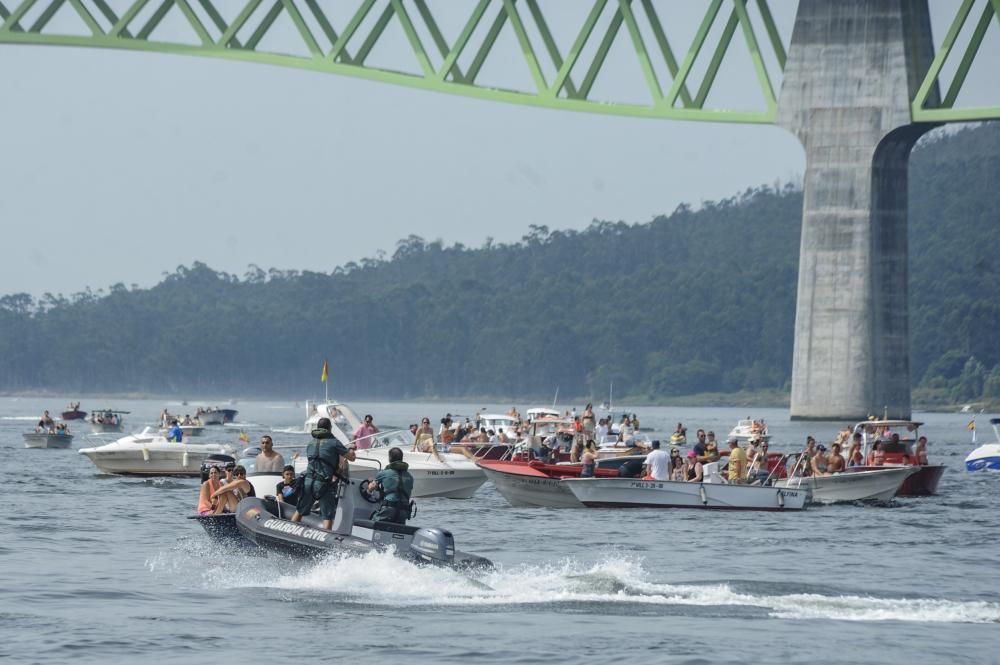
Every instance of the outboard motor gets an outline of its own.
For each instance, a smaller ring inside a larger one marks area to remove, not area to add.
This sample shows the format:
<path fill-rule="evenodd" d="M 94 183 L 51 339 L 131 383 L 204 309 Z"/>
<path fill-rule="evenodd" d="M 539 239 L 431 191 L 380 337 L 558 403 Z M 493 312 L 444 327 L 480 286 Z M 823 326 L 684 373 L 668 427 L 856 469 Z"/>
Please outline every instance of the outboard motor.
<path fill-rule="evenodd" d="M 455 548 L 453 535 L 449 531 L 439 528 L 420 528 L 414 533 L 410 548 L 419 560 L 431 563 L 453 563 L 455 555 Z"/>
<path fill-rule="evenodd" d="M 200 468 L 201 476 L 201 482 L 203 483 L 208 480 L 210 468 L 217 467 L 224 476 L 224 469 L 227 464 L 235 464 L 236 460 L 231 456 L 223 454 L 210 454 L 202 463 Z"/>

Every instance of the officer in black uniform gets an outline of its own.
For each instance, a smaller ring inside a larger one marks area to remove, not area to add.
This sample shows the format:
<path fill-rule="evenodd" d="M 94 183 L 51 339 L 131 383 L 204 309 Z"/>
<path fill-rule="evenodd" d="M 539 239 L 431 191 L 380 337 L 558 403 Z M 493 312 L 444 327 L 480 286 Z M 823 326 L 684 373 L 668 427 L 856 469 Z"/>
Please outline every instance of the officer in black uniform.
<path fill-rule="evenodd" d="M 309 443 L 306 450 L 308 465 L 305 473 L 302 491 L 296 504 L 296 511 L 291 518 L 291 522 L 299 522 L 303 516 L 310 515 L 314 502 L 319 501 L 319 513 L 322 520 L 322 529 L 331 530 L 338 502 L 338 469 L 342 455 L 346 455 L 349 451 L 332 435 L 332 425 L 329 418 L 320 418 L 316 428 L 312 432 L 313 441 Z"/>
<path fill-rule="evenodd" d="M 403 452 L 399 447 L 390 448 L 388 455 L 389 463 L 386 468 L 379 472 L 373 480 L 369 481 L 369 491 L 376 491 L 378 487 L 382 487 L 383 497 L 378 508 L 373 515 L 373 521 L 383 521 L 404 524 L 411 514 L 411 497 L 414 479 L 408 471 L 408 464 L 403 461 Z"/>

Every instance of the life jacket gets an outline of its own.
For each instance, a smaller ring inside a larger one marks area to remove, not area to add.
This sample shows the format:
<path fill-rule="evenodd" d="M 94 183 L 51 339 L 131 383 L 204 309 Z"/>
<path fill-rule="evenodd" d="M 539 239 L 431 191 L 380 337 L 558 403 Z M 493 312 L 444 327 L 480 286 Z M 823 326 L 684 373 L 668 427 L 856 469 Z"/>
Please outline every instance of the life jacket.
<path fill-rule="evenodd" d="M 384 496 L 381 505 L 391 507 L 403 511 L 409 511 L 411 501 L 412 485 L 412 476 L 409 489 L 406 484 L 407 476 L 402 475 L 408 470 L 408 464 L 401 462 L 391 462 L 386 469 L 396 472 L 382 480 Z"/>
<path fill-rule="evenodd" d="M 324 446 L 325 441 L 334 438 L 330 431 L 323 429 L 313 429 L 312 434 L 313 439 L 308 445 L 306 451 L 308 465 L 305 474 L 306 479 L 321 481 L 320 494 L 324 494 L 332 484 L 331 480 L 337 473 L 340 464 L 341 452 L 337 449 L 342 447 L 334 439 L 333 446 Z"/>

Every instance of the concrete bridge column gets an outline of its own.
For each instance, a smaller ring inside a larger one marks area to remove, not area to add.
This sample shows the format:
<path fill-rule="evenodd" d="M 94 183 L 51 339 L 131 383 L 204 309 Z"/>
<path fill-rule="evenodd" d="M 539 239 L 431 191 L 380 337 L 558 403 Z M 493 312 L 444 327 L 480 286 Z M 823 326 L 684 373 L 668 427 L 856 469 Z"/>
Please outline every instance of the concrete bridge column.
<path fill-rule="evenodd" d="M 910 102 L 934 56 L 927 0 L 800 0 L 779 101 L 779 124 L 795 133 L 805 147 L 804 201 L 791 393 L 791 419 L 852 420 L 887 411 L 890 417 L 910 417 L 910 391 L 908 307 L 907 178 L 909 153 L 916 141 L 932 125 L 911 123 Z"/>

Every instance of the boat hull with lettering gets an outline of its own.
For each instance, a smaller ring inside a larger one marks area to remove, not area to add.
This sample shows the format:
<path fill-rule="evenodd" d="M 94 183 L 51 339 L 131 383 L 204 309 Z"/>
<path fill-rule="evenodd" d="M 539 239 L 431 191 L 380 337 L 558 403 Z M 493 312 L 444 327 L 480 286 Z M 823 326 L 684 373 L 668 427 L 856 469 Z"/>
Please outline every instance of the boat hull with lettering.
<path fill-rule="evenodd" d="M 488 559 L 456 550 L 452 534 L 446 529 L 355 519 L 349 534 L 321 529 L 317 515 L 311 515 L 296 523 L 288 519 L 295 508 L 291 504 L 280 503 L 271 498 L 247 497 L 240 502 L 236 510 L 236 525 L 242 536 L 266 551 L 305 557 L 315 557 L 333 555 L 362 555 L 375 551 L 390 551 L 399 557 L 420 564 L 436 565 L 465 570 L 493 569 L 493 564 Z"/>
<path fill-rule="evenodd" d="M 817 476 L 788 478 L 775 481 L 775 486 L 793 489 L 802 489 L 808 493 L 810 503 L 828 504 L 858 501 L 880 503 L 889 502 L 895 497 L 903 484 L 911 475 L 918 472 L 919 467 L 911 466 L 877 467 L 859 471 L 851 470 L 826 476 Z"/>
<path fill-rule="evenodd" d="M 587 507 L 639 507 L 777 511 L 795 511 L 804 509 L 808 493 L 804 490 L 740 484 L 645 480 L 638 479 L 589 478 L 585 479 L 565 479 L 561 482 Z"/>

